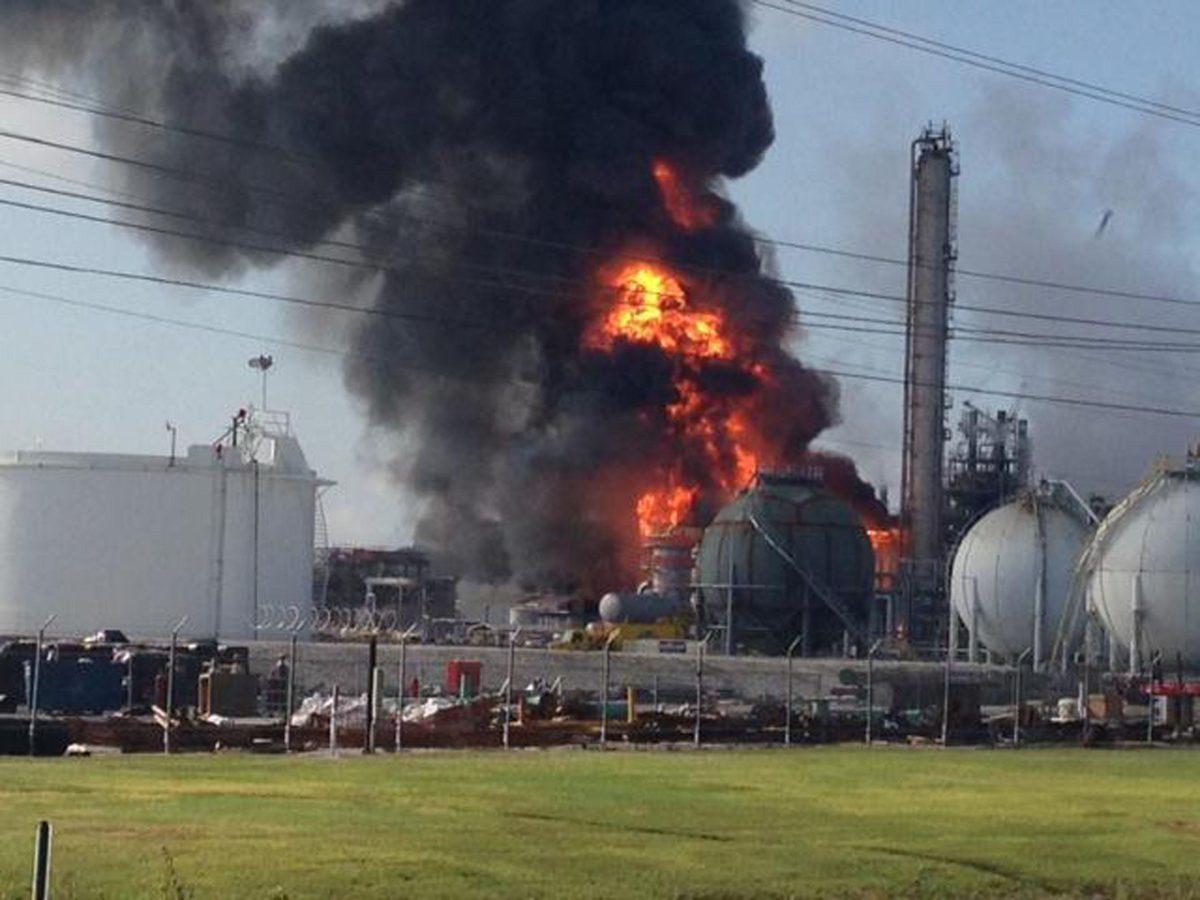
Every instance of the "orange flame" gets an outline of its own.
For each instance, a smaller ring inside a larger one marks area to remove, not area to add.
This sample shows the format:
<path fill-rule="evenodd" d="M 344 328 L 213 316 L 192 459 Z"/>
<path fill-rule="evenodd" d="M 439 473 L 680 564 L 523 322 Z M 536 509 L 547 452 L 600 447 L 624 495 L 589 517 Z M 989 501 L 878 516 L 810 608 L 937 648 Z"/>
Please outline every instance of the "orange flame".
<path fill-rule="evenodd" d="M 611 277 L 601 276 L 615 292 L 615 303 L 585 332 L 584 345 L 607 353 L 620 342 L 656 346 L 675 359 L 674 382 L 676 397 L 664 410 L 675 433 L 685 444 L 699 450 L 715 480 L 730 494 L 747 483 L 757 471 L 759 461 L 750 447 L 751 430 L 747 417 L 727 400 L 707 395 L 698 382 L 698 367 L 705 361 L 736 360 L 735 342 L 728 336 L 729 329 L 723 314 L 695 309 L 681 280 L 665 265 L 638 261 L 613 269 Z M 646 492 L 637 501 L 637 517 L 643 537 L 671 531 L 690 520 L 701 497 L 701 486 L 688 480 L 678 460 L 656 476 L 660 486 Z"/>
<path fill-rule="evenodd" d="M 617 293 L 616 302 L 598 329 L 594 329 L 584 341 L 594 349 L 611 350 L 617 338 L 631 342 L 656 345 L 668 352 L 711 358 L 732 358 L 730 344 L 722 335 L 724 324 L 721 315 L 689 309 L 685 291 L 680 282 L 664 268 L 646 263 L 632 263 L 619 270 L 612 283 Z"/>
<path fill-rule="evenodd" d="M 715 226 L 718 216 L 718 209 L 710 198 L 698 197 L 685 185 L 684 180 L 676 167 L 665 160 L 655 160 L 652 171 L 660 190 L 667 213 L 676 225 L 688 231 L 697 231 Z"/>

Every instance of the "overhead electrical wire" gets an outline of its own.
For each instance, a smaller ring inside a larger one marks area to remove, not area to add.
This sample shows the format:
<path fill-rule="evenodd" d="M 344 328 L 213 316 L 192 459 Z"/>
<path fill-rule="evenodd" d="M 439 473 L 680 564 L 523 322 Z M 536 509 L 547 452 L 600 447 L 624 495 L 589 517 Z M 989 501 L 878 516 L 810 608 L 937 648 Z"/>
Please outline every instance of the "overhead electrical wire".
<path fill-rule="evenodd" d="M 988 71 L 1069 94 L 1186 125 L 1200 126 L 1200 114 L 1185 110 L 1174 112 L 1175 107 L 1138 97 L 1134 103 L 1122 97 L 1133 97 L 1097 85 L 1077 86 L 1086 83 L 1061 76 L 1031 74 L 1037 70 L 1002 61 L 998 65 L 985 55 L 970 51 L 952 52 L 944 48 L 953 46 L 921 37 L 905 38 L 904 32 L 864 20 L 833 14 L 825 10 L 819 15 L 805 10 L 819 8 L 794 0 L 750 0 L 757 6 L 879 40 L 957 62 L 974 68 Z"/>
<path fill-rule="evenodd" d="M 201 188 L 223 193 L 228 193 L 228 181 L 216 175 L 196 173 L 134 157 L 110 153 L 37 136 L 0 129 L 0 137 L 66 152 L 81 154 L 104 161 L 139 168 Z M 1200 306 L 1200 300 L 1090 285 L 1085 285 L 956 267 L 955 275 L 1020 285 L 1129 300 L 1147 301 L 1184 306 Z M 608 249 L 518 234 L 488 227 L 471 228 L 472 234 L 532 245 L 598 255 L 611 259 L 615 254 Z M 755 237 L 758 243 L 907 267 L 907 261 L 802 242 Z M 295 196 L 279 189 L 253 184 L 242 184 L 244 190 L 290 205 L 298 204 Z M 460 231 L 463 227 L 410 214 L 391 211 L 387 215 L 424 226 Z M 685 264 L 680 269 L 731 278 L 751 277 L 743 273 Z M 960 308 L 1000 315 L 1035 315 L 1005 310 L 959 304 Z M 812 284 L 794 280 L 766 278 L 785 287 L 809 288 Z M 908 302 L 905 297 L 880 293 L 856 292 L 863 296 L 871 296 L 896 302 Z M 316 198 L 310 198 L 299 203 L 317 209 L 330 207 Z M 648 262 L 670 262 L 650 255 L 627 256 L 631 259 L 644 259 Z M 393 233 L 375 219 L 365 223 L 386 234 Z M 170 211 L 161 211 L 161 215 L 179 215 Z M 229 223 L 223 227 L 244 227 Z M 107 202 L 94 197 L 95 202 Z"/>
<path fill-rule="evenodd" d="M 11 294 L 62 303 L 83 308 L 173 325 L 280 344 L 317 352 L 343 356 L 364 355 L 353 352 L 290 341 L 161 316 L 141 313 L 84 301 L 77 301 L 46 293 L 0 286 L 0 291 Z M 1166 407 L 1119 404 L 1103 401 L 987 389 L 963 385 L 946 384 L 944 388 L 965 393 L 1009 398 L 1086 408 L 1131 412 L 1165 417 L 1200 418 L 1200 412 Z M 904 386 L 905 381 L 902 377 L 851 372 L 833 368 L 810 368 L 809 371 L 824 375 Z M 388 355 L 387 361 L 402 368 L 410 368 L 443 377 L 472 379 L 458 371 L 437 370 L 405 363 Z M 529 384 L 519 379 L 489 377 L 484 380 Z"/>
<path fill-rule="evenodd" d="M 1076 291 L 1135 299 L 1190 305 L 1198 305 L 1196 301 L 1088 286 L 1036 280 L 1015 276 L 958 269 L 956 273 L 970 277 L 987 278 L 1040 287 Z M 197 178 L 194 173 L 187 173 L 144 161 L 120 157 L 114 154 L 101 154 L 96 151 L 34 137 L 7 132 L 2 134 L 11 138 L 37 143 L 57 149 L 83 153 L 113 162 L 121 162 L 150 169 L 165 175 L 171 174 L 196 184 L 217 187 L 216 179 Z M 1145 349 L 1164 350 L 1168 352 L 1191 351 L 1192 347 L 1188 345 L 1139 344 L 1129 341 L 1114 341 L 1086 336 L 1073 336 L 1065 343 L 1060 336 L 1029 336 L 1036 341 L 1035 346 L 1080 346 L 1070 341 L 1082 341 L 1084 346 L 1103 346 L 1107 349 Z M 1194 330 L 1108 320 L 1093 320 L 1076 317 L 1055 316 L 1048 314 L 1022 313 L 1017 311 L 974 307 L 978 311 L 986 314 L 1015 316 L 1090 325 L 1100 327 L 1125 328 L 1141 330 L 1188 332 Z M 906 261 L 797 242 L 760 239 L 760 242 L 815 252 L 823 252 L 833 255 L 864 259 L 896 265 L 907 265 Z M 860 296 L 906 303 L 906 298 L 896 295 L 885 295 L 878 292 L 867 292 L 801 282 L 781 282 L 787 286 L 801 289 L 824 290 L 849 296 Z M 496 235 L 516 240 L 538 243 L 553 243 L 522 235 L 498 233 Z M 359 246 L 346 242 L 324 241 L 311 241 L 331 245 L 341 244 L 347 249 L 364 250 Z M 163 215 L 173 215 L 178 218 L 188 218 L 184 215 L 164 210 L 143 210 L 149 213 Z M 559 244 L 565 249 L 584 250 L 590 252 L 606 252 L 597 249 Z M 528 278 L 559 277 L 532 273 L 522 273 Z M 78 197 L 96 202 L 112 202 L 102 198 Z M 349 261 L 328 258 L 320 261 L 336 262 L 346 265 Z M 268 252 L 283 252 L 276 248 L 254 248 Z M 177 236 L 202 239 L 208 236 L 186 235 L 181 233 Z M 972 309 L 967 304 L 955 304 L 958 309 Z M 112 220 L 99 220 L 112 224 L 125 224 Z M 742 273 L 722 273 L 735 278 Z M 37 189 L 41 186 L 23 185 L 28 189 Z M 95 112 L 80 105 L 81 111 Z M 814 327 L 817 323 L 806 322 L 807 327 Z M 273 191 L 276 196 L 285 197 L 281 192 Z M 436 227 L 441 223 L 425 222 Z M 242 230 L 255 230 L 242 225 Z M 963 340 L 966 336 L 958 336 L 957 340 Z M 502 285 L 511 290 L 513 285 Z M 971 329 L 975 331 L 987 331 L 984 329 Z M 62 214 L 66 211 L 52 211 Z M 26 98 L 40 100 L 45 98 Z M 250 189 L 259 190 L 251 185 Z M 356 307 L 360 312 L 364 308 Z"/>
<path fill-rule="evenodd" d="M 498 323 L 481 320 L 452 319 L 426 314 L 330 301 L 234 287 L 186 279 L 8 255 L 0 255 L 0 263 L 71 273 L 192 289 L 389 319 L 420 321 L 444 327 L 493 328 Z M 1100 338 L 1089 339 L 1079 336 L 1052 337 L 1026 336 L 1019 332 L 992 335 L 983 329 L 972 329 L 973 333 L 964 333 L 954 339 L 994 344 L 1058 348 L 1097 348 L 1143 352 L 1200 353 L 1200 343 L 1132 343 Z M 406 277 L 435 282 L 461 283 L 547 297 L 562 297 L 563 291 L 411 269 L 405 271 Z M 803 319 L 800 323 L 806 328 L 854 333 L 904 336 L 904 331 L 888 329 L 814 322 Z M 874 320 L 882 324 L 892 324 L 886 320 Z"/>
<path fill-rule="evenodd" d="M 199 234 L 7 199 L 0 198 L 0 205 L 177 238 L 229 247 L 249 252 L 281 255 L 311 261 L 379 271 L 397 271 L 395 265 L 365 258 L 361 261 L 275 246 L 257 244 L 206 234 Z M 297 236 L 246 226 L 227 226 L 210 220 L 139 204 L 120 201 L 0 177 L 0 185 L 49 194 L 66 198 L 106 204 L 119 208 L 228 228 L 236 228 L 285 240 L 301 240 Z M 1200 328 L 1192 328 L 1049 314 L 1027 313 L 955 303 L 955 308 L 995 315 L 1003 315 L 1069 324 L 1176 334 L 1200 334 Z M 1169 350 L 1173 345 L 1188 351 L 1195 349 L 1191 346 L 1094 337 L 1089 335 L 1036 334 L 998 329 L 985 329 L 965 326 L 955 326 L 951 333 L 957 336 L 970 333 L 1053 341 L 1052 346 L 1063 346 L 1062 341 L 1081 342 L 1089 345 L 1121 347 L 1127 349 Z M 902 296 L 799 281 L 779 281 L 789 287 L 906 303 Z M 594 290 L 592 286 L 561 276 L 489 266 L 459 264 L 488 274 L 552 280 L 584 290 Z M 312 243 L 365 253 L 367 248 L 355 243 L 330 239 L 313 239 Z M 529 292 L 525 286 L 484 282 L 483 286 Z M 808 312 L 798 320 L 803 325 L 810 316 L 832 315 Z M 890 319 L 877 319 L 876 324 L 902 324 Z M 562 292 L 558 288 L 543 293 L 558 295 Z"/>

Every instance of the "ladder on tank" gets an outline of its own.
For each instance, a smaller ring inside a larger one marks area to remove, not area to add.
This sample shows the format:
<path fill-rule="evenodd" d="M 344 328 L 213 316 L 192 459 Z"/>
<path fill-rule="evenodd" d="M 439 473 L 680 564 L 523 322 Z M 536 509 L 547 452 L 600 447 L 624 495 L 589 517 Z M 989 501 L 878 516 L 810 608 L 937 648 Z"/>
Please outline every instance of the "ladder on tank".
<path fill-rule="evenodd" d="M 862 626 L 855 618 L 847 605 L 830 590 L 820 583 L 789 554 L 782 544 L 775 539 L 751 509 L 748 514 L 748 521 L 754 529 L 780 558 L 799 575 L 809 589 L 831 610 L 836 614 L 848 631 L 865 644 L 869 643 L 868 636 Z"/>

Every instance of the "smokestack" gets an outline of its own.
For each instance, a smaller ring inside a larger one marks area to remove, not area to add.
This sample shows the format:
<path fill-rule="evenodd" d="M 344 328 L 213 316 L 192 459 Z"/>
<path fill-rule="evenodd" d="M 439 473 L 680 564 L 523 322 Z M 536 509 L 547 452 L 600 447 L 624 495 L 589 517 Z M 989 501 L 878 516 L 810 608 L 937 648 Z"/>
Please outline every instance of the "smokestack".
<path fill-rule="evenodd" d="M 946 435 L 946 378 L 949 313 L 953 298 L 952 272 L 955 258 L 954 211 L 954 179 L 958 174 L 956 150 L 946 125 L 936 132 L 930 125 L 912 145 L 909 260 L 908 271 L 903 467 L 902 472 L 902 521 L 905 531 L 906 568 L 914 618 L 932 611 L 927 607 L 940 595 L 944 539 L 943 519 L 944 497 L 943 464 Z"/>

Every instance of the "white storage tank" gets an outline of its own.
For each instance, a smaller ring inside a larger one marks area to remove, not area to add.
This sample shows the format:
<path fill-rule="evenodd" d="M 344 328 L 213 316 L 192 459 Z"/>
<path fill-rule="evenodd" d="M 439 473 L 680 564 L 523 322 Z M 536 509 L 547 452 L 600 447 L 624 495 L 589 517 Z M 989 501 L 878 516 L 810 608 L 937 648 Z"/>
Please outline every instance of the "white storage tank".
<path fill-rule="evenodd" d="M 1156 654 L 1161 652 L 1164 667 L 1172 670 L 1179 658 L 1190 669 L 1200 668 L 1200 476 L 1195 459 L 1181 468 L 1163 468 L 1148 479 L 1106 517 L 1081 568 L 1081 577 L 1085 578 L 1089 602 L 1121 649 L 1128 653 L 1131 672 L 1140 670 Z"/>
<path fill-rule="evenodd" d="M 233 640 L 276 637 L 283 610 L 295 606 L 302 617 L 311 610 L 316 491 L 324 484 L 309 467 L 284 413 L 254 413 L 243 417 L 218 444 L 193 446 L 180 458 L 126 455 L 21 452 L 0 458 L 0 634 L 29 635 L 53 613 L 52 634 L 81 636 L 103 628 L 120 629 L 130 636 L 163 637 L 186 615 L 185 635 Z"/>
<path fill-rule="evenodd" d="M 970 633 L 973 647 L 977 643 L 1009 659 L 1029 650 L 1036 668 L 1041 669 L 1048 658 L 1069 599 L 1076 563 L 1091 533 L 1092 517 L 1090 511 L 1064 483 L 1045 484 L 984 515 L 969 529 L 956 550 L 952 566 L 950 589 L 953 608 Z"/>

